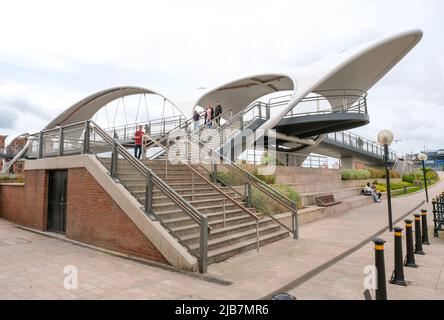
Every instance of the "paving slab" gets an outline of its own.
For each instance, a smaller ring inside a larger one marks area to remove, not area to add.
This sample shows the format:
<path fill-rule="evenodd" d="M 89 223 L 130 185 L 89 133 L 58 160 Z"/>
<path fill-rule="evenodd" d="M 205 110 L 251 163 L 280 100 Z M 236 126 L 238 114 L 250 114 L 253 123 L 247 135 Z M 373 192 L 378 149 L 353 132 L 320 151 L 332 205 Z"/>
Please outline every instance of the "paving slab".
<path fill-rule="evenodd" d="M 225 285 L 208 281 L 203 279 L 126 259 L 20 229 L 8 221 L 0 219 L 0 299 L 219 299 L 252 299 L 269 298 L 271 294 L 284 290 L 302 299 L 363 299 L 363 267 L 373 263 L 373 247 L 368 238 L 387 227 L 387 203 L 372 204 L 301 226 L 299 240 L 287 239 L 262 247 L 259 252 L 253 250 L 231 258 L 221 263 L 209 265 L 207 276 L 228 281 Z M 444 299 L 444 277 L 442 273 L 444 262 L 444 239 L 435 239 L 430 235 L 432 246 L 426 248 L 427 256 L 417 258 L 420 270 L 406 270 L 406 278 L 413 283 L 406 288 L 389 286 L 389 297 L 404 299 Z M 412 210 L 424 207 L 431 211 L 430 205 L 422 205 L 425 196 L 423 192 L 411 196 L 393 199 L 393 212 L 395 220 Z M 79 285 L 77 290 L 65 290 L 64 285 L 64 268 L 68 265 L 77 266 Z M 385 233 L 381 236 L 388 239 L 386 259 L 387 275 L 391 274 L 393 258 L 391 254 L 392 241 L 390 234 Z M 431 197 L 444 190 L 444 182 L 430 189 Z"/>

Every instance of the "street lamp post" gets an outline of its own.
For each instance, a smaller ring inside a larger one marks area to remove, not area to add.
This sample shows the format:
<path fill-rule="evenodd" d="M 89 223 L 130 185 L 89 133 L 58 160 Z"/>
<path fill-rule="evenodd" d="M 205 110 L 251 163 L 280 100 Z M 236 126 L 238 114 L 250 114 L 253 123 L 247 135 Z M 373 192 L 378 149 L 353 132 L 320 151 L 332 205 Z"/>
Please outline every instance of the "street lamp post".
<path fill-rule="evenodd" d="M 427 154 L 423 153 L 422 153 L 418 155 L 418 159 L 422 162 L 422 166 L 424 179 L 425 188 L 426 198 L 427 203 L 429 202 L 428 191 L 426 175 L 425 164 L 425 160 L 426 162 L 428 158 Z"/>
<path fill-rule="evenodd" d="M 394 138 L 393 133 L 387 130 L 384 130 L 379 133 L 377 137 L 378 143 L 384 146 L 384 160 L 386 172 L 387 195 L 388 214 L 389 224 L 389 231 L 392 232 L 393 230 L 392 214 L 391 197 L 390 175 L 389 166 L 389 146 L 393 141 Z"/>

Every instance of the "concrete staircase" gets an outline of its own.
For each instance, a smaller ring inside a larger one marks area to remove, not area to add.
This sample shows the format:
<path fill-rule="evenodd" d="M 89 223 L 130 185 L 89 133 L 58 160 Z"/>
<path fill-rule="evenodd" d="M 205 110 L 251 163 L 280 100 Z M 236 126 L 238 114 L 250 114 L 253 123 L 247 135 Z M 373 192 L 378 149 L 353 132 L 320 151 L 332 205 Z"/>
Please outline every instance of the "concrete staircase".
<path fill-rule="evenodd" d="M 181 164 L 173 165 L 169 162 L 167 167 L 165 159 L 145 160 L 143 164 L 147 166 L 202 214 L 208 217 L 209 225 L 212 229 L 209 236 L 208 245 L 208 263 L 216 263 L 243 252 L 257 248 L 257 238 L 256 221 L 235 204 L 227 200 L 225 196 L 191 171 L 187 166 Z M 159 190 L 153 189 L 153 210 L 166 229 L 171 231 L 192 250 L 197 251 L 199 247 L 199 229 L 192 219 L 184 216 L 179 208 Z M 118 163 L 118 176 L 120 181 L 136 198 L 142 205 L 145 201 L 145 191 L 146 181 L 134 167 L 124 163 Z M 289 236 L 289 232 L 263 214 L 257 212 L 253 207 L 249 209 L 260 217 L 258 230 L 259 238 L 259 247 L 280 240 Z M 243 198 L 229 188 L 218 185 L 219 188 L 243 206 L 245 205 Z M 204 169 L 198 166 L 192 166 L 195 170 L 209 179 L 208 174 Z M 110 159 L 101 159 L 105 164 L 109 163 Z"/>

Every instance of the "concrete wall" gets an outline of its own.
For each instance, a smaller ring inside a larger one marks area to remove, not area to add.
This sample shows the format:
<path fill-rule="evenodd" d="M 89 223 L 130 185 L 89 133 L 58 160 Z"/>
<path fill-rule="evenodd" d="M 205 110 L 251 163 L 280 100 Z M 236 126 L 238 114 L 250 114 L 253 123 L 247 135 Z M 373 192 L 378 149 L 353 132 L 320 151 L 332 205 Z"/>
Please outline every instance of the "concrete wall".
<path fill-rule="evenodd" d="M 324 182 L 333 182 L 341 180 L 341 175 L 340 170 L 336 169 L 314 168 L 292 167 L 278 166 L 275 171 L 276 179 L 276 183 L 289 184 L 298 184 Z"/>

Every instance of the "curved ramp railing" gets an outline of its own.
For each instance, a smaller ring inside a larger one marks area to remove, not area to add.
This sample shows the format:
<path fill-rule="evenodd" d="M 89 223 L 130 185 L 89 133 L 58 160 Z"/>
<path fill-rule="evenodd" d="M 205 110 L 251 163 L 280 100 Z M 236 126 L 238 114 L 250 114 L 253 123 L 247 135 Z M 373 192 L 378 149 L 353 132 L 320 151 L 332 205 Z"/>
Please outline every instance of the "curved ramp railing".
<path fill-rule="evenodd" d="M 377 143 L 368 139 L 353 133 L 349 132 L 336 132 L 332 133 L 329 133 L 326 140 L 329 140 L 338 143 L 356 150 L 356 151 L 363 152 L 376 157 L 383 159 L 384 155 L 384 147 Z M 389 161 L 394 162 L 397 158 L 397 154 L 393 151 L 389 151 Z"/>
<path fill-rule="evenodd" d="M 347 89 L 336 90 L 324 90 L 314 91 L 304 98 L 293 108 L 286 114 L 284 118 L 287 118 L 340 113 L 368 114 L 367 103 L 367 93 L 361 90 Z M 271 98 L 268 103 L 271 109 L 288 105 L 294 95 L 290 94 Z M 305 108 L 307 108 L 314 111 L 299 111 Z"/>

